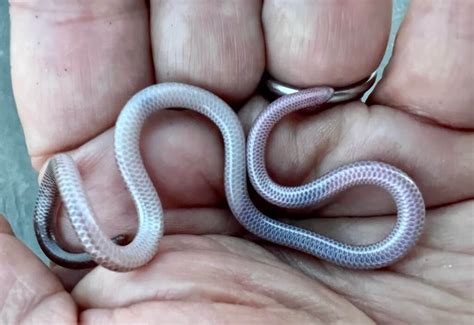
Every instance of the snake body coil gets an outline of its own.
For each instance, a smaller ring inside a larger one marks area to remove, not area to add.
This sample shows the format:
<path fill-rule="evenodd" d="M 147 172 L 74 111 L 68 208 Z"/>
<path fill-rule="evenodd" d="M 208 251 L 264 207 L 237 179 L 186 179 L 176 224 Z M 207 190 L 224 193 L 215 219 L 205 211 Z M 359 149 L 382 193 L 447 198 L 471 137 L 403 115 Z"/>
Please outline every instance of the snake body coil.
<path fill-rule="evenodd" d="M 193 110 L 206 116 L 217 125 L 223 136 L 225 149 L 225 191 L 230 209 L 235 217 L 248 231 L 265 240 L 299 250 L 348 268 L 369 269 L 384 267 L 402 258 L 416 242 L 423 228 L 425 209 L 421 194 L 414 182 L 403 172 L 389 165 L 378 162 L 359 162 L 341 167 L 310 183 L 299 187 L 284 187 L 273 182 L 266 171 L 264 158 L 266 141 L 271 129 L 284 115 L 300 109 L 321 105 L 330 99 L 334 92 L 331 88 L 321 87 L 302 91 L 281 98 L 270 105 L 257 119 L 250 133 L 247 148 L 244 133 L 238 117 L 226 103 L 212 93 L 193 86 L 175 83 L 165 83 L 148 87 L 137 94 L 126 104 L 118 119 L 115 131 L 115 151 L 118 167 L 136 206 L 139 221 L 138 230 L 132 242 L 124 246 L 120 246 L 106 236 L 97 224 L 81 183 L 79 174 L 71 158 L 65 154 L 56 155 L 50 160 L 41 184 L 36 206 L 34 219 L 36 235 L 42 248 L 49 258 L 61 265 L 72 268 L 90 267 L 94 262 L 112 270 L 127 271 L 137 268 L 149 262 L 157 253 L 159 241 L 163 234 L 163 212 L 158 195 L 145 169 L 139 150 L 140 135 L 143 124 L 151 114 L 164 109 L 178 107 Z M 246 159 L 248 159 L 250 180 L 258 192 L 266 199 L 276 205 L 295 208 L 313 205 L 355 185 L 370 184 L 382 187 L 392 195 L 398 210 L 397 222 L 391 232 L 385 239 L 370 245 L 348 245 L 307 230 L 286 224 L 265 216 L 254 205 L 248 195 Z M 54 205 L 60 195 L 75 231 L 85 251 L 77 254 L 66 252 L 56 242 L 54 235 Z"/>

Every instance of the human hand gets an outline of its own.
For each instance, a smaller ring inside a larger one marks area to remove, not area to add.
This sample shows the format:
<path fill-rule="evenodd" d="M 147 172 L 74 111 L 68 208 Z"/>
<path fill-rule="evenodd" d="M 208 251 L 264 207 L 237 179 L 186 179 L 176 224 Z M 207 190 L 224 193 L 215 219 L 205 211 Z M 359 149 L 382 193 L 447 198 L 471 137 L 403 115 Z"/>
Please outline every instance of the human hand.
<path fill-rule="evenodd" d="M 391 65 L 371 99 L 372 107 L 357 102 L 339 106 L 314 116 L 291 117 L 279 124 L 272 137 L 267 158 L 271 174 L 282 184 L 301 184 L 345 163 L 366 159 L 383 160 L 408 172 L 420 186 L 429 209 L 426 230 L 417 247 L 403 261 L 381 271 L 352 271 L 336 267 L 290 250 L 223 235 L 236 233 L 239 227 L 224 206 L 222 144 L 217 130 L 206 120 L 190 112 L 166 112 L 151 120 L 143 135 L 143 157 L 166 210 L 166 232 L 173 235 L 163 238 L 158 256 L 148 267 L 126 274 L 117 274 L 98 267 L 81 280 L 68 295 L 59 281 L 11 236 L 2 235 L 2 260 L 10 266 L 0 278 L 1 292 L 13 292 L 4 299 L 6 310 L 19 317 L 39 317 L 53 309 L 62 320 L 75 320 L 80 309 L 82 320 L 143 320 L 239 322 L 259 321 L 328 322 L 339 320 L 355 322 L 422 322 L 455 320 L 459 322 L 471 320 L 472 288 L 472 187 L 472 130 L 473 126 L 470 56 L 472 40 L 468 15 L 473 6 L 465 1 L 434 4 L 415 0 L 398 39 Z M 137 91 L 154 82 L 181 81 L 207 88 L 237 106 L 252 95 L 265 67 L 278 79 L 299 86 L 322 84 L 343 86 L 366 77 L 378 64 L 384 49 L 390 23 L 389 2 L 335 4 L 331 3 L 266 1 L 263 7 L 263 32 L 259 2 L 200 3 L 157 1 L 150 2 L 151 24 L 147 21 L 148 9 L 143 2 L 123 1 L 118 4 L 71 4 L 35 1 L 30 7 L 12 0 L 12 72 L 17 103 L 34 166 L 38 169 L 51 154 L 70 150 L 78 164 L 98 218 L 111 236 L 135 230 L 134 208 L 114 164 L 111 127 L 126 100 Z M 393 221 L 394 208 L 387 196 L 371 189 L 354 189 L 318 213 L 329 218 L 292 221 L 351 243 L 371 242 L 380 238 Z M 266 102 L 256 95 L 239 112 L 246 129 Z M 74 235 L 63 221 L 63 243 L 75 247 Z M 75 272 L 58 271 L 63 281 L 71 280 Z M 11 301 L 22 298 L 13 309 Z M 153 53 L 151 58 L 149 23 Z"/>

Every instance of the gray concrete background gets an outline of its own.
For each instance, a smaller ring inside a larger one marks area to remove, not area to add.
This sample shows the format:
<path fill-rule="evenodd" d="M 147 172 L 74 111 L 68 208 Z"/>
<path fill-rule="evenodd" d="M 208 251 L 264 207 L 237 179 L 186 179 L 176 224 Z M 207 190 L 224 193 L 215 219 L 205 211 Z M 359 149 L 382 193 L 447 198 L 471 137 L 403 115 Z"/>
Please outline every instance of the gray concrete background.
<path fill-rule="evenodd" d="M 9 28 L 8 1 L 2 0 L 0 4 L 0 213 L 5 214 L 10 222 L 17 236 L 36 252 L 40 252 L 34 237 L 31 218 L 37 189 L 36 178 L 36 173 L 32 170 L 27 152 L 22 129 L 18 117 L 11 87 L 9 47 Z M 381 71 L 386 64 L 391 54 L 395 34 L 406 11 L 409 0 L 395 0 L 394 3 L 392 31 L 391 36 L 385 57 L 381 65 Z"/>
<path fill-rule="evenodd" d="M 33 234 L 31 219 L 37 187 L 36 176 L 31 167 L 24 140 L 22 129 L 17 115 L 15 103 L 12 93 L 9 58 L 9 26 L 8 1 L 0 0 L 0 7 L 0 213 L 6 215 L 11 224 L 16 235 L 38 254 L 39 250 Z"/>

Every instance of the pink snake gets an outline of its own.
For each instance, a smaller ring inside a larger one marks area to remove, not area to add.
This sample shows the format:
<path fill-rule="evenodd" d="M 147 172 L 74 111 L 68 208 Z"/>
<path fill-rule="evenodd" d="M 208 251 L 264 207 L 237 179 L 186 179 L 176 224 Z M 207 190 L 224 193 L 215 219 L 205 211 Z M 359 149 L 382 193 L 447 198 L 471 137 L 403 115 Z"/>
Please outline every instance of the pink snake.
<path fill-rule="evenodd" d="M 163 235 L 163 212 L 158 195 L 144 167 L 139 146 L 141 129 L 149 116 L 161 110 L 177 107 L 193 110 L 206 116 L 217 125 L 223 136 L 225 148 L 225 190 L 229 207 L 236 219 L 251 233 L 270 242 L 292 248 L 345 267 L 359 269 L 371 269 L 384 267 L 398 261 L 414 246 L 423 229 L 425 208 L 422 196 L 414 182 L 402 171 L 384 163 L 372 161 L 358 162 L 340 167 L 318 179 L 299 187 L 286 187 L 273 182 L 266 171 L 265 160 L 266 142 L 272 128 L 279 120 L 289 113 L 306 108 L 316 109 L 331 99 L 334 94 L 333 88 L 319 87 L 301 91 L 280 98 L 269 105 L 256 120 L 248 138 L 247 148 L 241 123 L 232 109 L 222 100 L 208 91 L 193 86 L 176 83 L 164 83 L 149 87 L 139 92 L 126 104 L 117 121 L 115 132 L 115 151 L 118 167 L 136 206 L 139 222 L 137 233 L 131 242 L 122 246 L 119 238 L 109 239 L 98 225 L 87 197 L 83 190 L 79 174 L 72 159 L 67 154 L 59 154 L 50 159 L 41 183 L 34 216 L 35 231 L 41 247 L 48 257 L 58 264 L 71 268 L 84 268 L 99 264 L 114 271 L 130 271 L 146 264 L 157 255 L 160 240 Z M 391 194 L 396 204 L 398 212 L 396 223 L 389 235 L 379 242 L 368 245 L 348 245 L 310 231 L 280 222 L 261 213 L 250 200 L 247 188 L 247 159 L 249 179 L 259 194 L 274 205 L 293 208 L 307 207 L 323 201 L 353 186 L 367 184 L 380 186 Z M 54 227 L 54 208 L 60 195 L 72 225 L 84 249 L 84 253 L 71 253 L 61 248 L 55 240 Z"/>

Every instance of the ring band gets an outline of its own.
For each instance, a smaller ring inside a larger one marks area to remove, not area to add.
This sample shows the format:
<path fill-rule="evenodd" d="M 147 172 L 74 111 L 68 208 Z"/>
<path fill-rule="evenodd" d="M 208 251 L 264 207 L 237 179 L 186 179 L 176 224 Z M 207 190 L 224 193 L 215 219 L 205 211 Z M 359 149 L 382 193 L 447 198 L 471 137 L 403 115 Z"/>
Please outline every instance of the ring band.
<path fill-rule="evenodd" d="M 333 96 L 328 101 L 328 103 L 339 103 L 358 98 L 360 98 L 374 85 L 376 78 L 376 71 L 367 78 L 363 80 L 348 86 L 335 89 Z M 272 78 L 266 78 L 264 81 L 264 85 L 271 94 L 278 97 L 295 93 L 303 89 L 304 88 L 297 88 L 276 80 Z"/>

